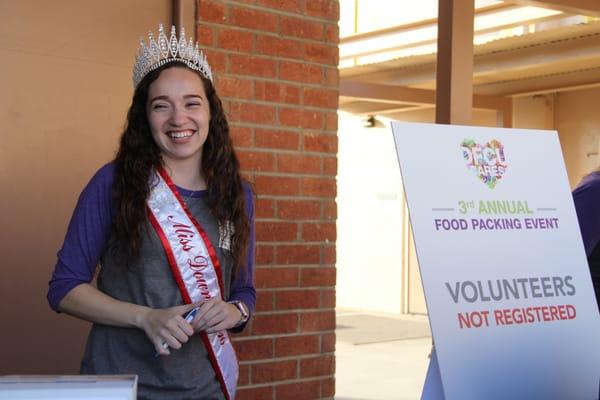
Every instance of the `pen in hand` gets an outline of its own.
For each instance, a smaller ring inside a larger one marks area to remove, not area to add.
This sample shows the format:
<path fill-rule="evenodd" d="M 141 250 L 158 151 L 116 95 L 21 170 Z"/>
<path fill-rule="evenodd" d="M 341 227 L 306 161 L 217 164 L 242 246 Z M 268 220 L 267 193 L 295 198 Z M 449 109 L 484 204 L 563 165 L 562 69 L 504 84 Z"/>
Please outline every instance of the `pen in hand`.
<path fill-rule="evenodd" d="M 194 308 L 187 313 L 186 313 L 184 317 L 185 321 L 191 324 L 195 316 L 200 309 L 200 306 Z M 163 340 L 161 344 L 161 345 L 163 349 L 166 349 L 170 346 Z M 155 353 L 155 358 L 160 356 L 161 354 L 158 352 Z"/>

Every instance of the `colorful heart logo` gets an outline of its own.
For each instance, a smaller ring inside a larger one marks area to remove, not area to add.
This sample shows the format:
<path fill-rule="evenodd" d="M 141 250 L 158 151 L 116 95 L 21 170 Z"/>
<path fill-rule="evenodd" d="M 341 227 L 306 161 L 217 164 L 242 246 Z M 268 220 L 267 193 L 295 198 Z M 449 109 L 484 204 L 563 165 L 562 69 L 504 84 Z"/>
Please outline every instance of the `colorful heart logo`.
<path fill-rule="evenodd" d="M 477 143 L 472 139 L 464 139 L 460 145 L 464 161 L 467 161 L 467 168 L 473 172 L 479 179 L 491 189 L 494 189 L 498 182 L 503 176 L 507 168 L 506 160 L 504 151 L 504 147 L 499 141 L 494 139 L 489 142 L 482 145 Z"/>

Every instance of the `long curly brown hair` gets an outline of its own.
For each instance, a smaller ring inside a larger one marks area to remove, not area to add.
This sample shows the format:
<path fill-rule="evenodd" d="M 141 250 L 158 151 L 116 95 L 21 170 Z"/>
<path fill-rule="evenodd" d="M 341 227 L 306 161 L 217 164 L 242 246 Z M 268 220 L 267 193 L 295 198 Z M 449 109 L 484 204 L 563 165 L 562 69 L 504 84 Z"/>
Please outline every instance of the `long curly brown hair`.
<path fill-rule="evenodd" d="M 114 162 L 116 171 L 113 192 L 117 206 L 114 224 L 118 241 L 126 245 L 127 261 L 129 265 L 139 254 L 143 231 L 147 226 L 146 201 L 150 191 L 150 175 L 153 169 L 163 164 L 159 148 L 153 140 L 146 112 L 146 104 L 150 86 L 158 77 L 163 70 L 174 67 L 186 67 L 182 62 L 171 62 L 147 74 L 136 88 L 127 116 L 127 121 Z M 211 81 L 194 71 L 201 78 L 209 103 L 210 113 L 209 132 L 202 151 L 202 162 L 200 168 L 207 185 L 207 204 L 220 224 L 232 223 L 234 228 L 232 241 L 233 275 L 246 270 L 247 264 L 246 254 L 250 235 L 250 227 L 246 211 L 245 196 L 238 160 L 233 147 L 228 125 L 221 102 Z"/>

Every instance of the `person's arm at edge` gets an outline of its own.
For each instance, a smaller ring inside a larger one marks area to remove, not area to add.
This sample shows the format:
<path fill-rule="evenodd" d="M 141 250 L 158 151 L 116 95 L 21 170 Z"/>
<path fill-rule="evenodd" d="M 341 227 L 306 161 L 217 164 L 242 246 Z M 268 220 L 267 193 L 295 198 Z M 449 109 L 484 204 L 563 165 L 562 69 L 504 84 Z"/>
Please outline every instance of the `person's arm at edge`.
<path fill-rule="evenodd" d="M 57 255 L 57 261 L 48 288 L 47 299 L 50 306 L 55 312 L 61 312 L 59 305 L 63 299 L 72 289 L 81 284 L 92 282 L 99 260 L 108 240 L 113 215 L 111 193 L 114 176 L 114 165 L 110 163 L 99 169 L 82 191 L 75 207 L 61 248 Z"/>
<path fill-rule="evenodd" d="M 582 181 L 573 192 L 573 198 L 586 254 L 588 257 L 600 241 L 600 172 L 595 176 L 589 176 Z"/>

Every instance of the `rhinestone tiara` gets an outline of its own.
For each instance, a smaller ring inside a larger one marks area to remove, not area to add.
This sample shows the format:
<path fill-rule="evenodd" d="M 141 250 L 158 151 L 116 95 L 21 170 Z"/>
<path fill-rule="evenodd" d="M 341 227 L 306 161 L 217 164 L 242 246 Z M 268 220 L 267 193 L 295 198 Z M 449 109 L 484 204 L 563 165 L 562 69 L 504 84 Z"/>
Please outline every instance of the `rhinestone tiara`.
<path fill-rule="evenodd" d="M 170 37 L 167 38 L 162 24 L 159 24 L 158 43 L 154 38 L 153 32 L 149 31 L 148 36 L 149 40 L 147 45 L 141 37 L 140 40 L 140 48 L 137 55 L 133 70 L 133 84 L 135 89 L 142 79 L 151 71 L 169 62 L 176 61 L 182 62 L 191 69 L 198 71 L 206 78 L 212 82 L 212 73 L 205 54 L 200 50 L 197 42 L 193 45 L 192 38 L 186 43 L 185 31 L 181 27 L 179 38 L 177 38 L 175 25 L 171 27 Z"/>

